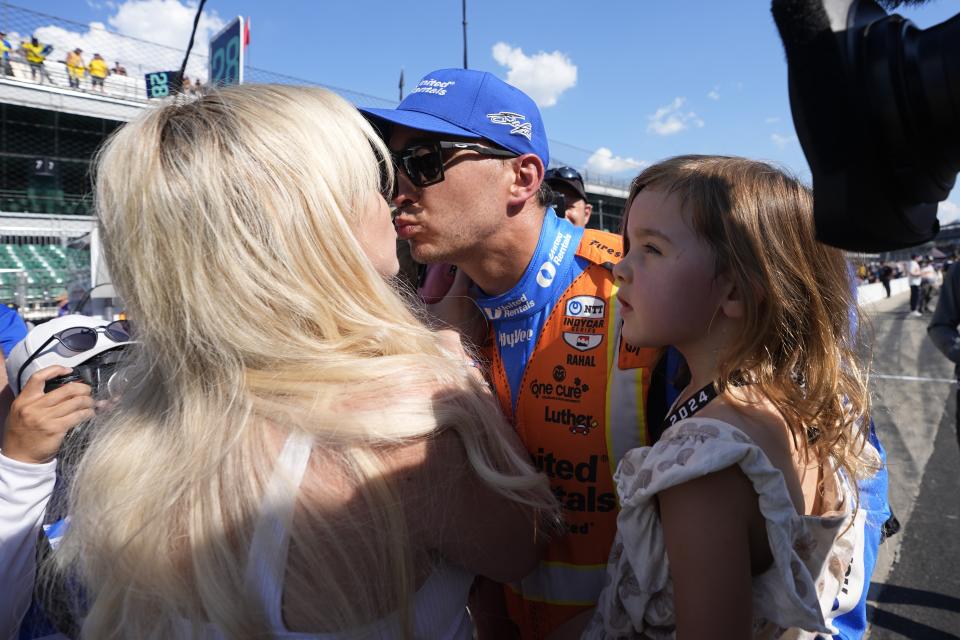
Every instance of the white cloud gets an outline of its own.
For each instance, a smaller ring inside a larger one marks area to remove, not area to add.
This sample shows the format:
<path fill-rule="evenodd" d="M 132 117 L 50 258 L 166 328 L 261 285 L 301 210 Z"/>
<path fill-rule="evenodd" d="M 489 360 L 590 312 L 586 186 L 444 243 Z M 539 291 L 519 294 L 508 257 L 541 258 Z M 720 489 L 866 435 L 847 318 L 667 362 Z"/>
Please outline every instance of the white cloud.
<path fill-rule="evenodd" d="M 497 42 L 492 49 L 492 54 L 497 63 L 508 68 L 507 82 L 526 92 L 541 108 L 552 107 L 563 92 L 575 86 L 577 78 L 577 68 L 566 55 L 559 51 L 548 53 L 541 51 L 531 56 L 526 55 L 520 47 L 515 48 L 504 42 Z"/>
<path fill-rule="evenodd" d="M 768 117 L 763 121 L 767 124 L 773 124 L 781 122 L 779 117 Z"/>
<path fill-rule="evenodd" d="M 960 221 L 960 205 L 948 200 L 940 203 L 939 206 L 937 216 L 942 226 Z"/>
<path fill-rule="evenodd" d="M 787 145 L 792 143 L 796 141 L 797 139 L 796 135 L 792 135 L 784 136 L 776 133 L 772 133 L 770 137 L 772 142 L 780 149 L 784 149 Z"/>
<path fill-rule="evenodd" d="M 720 97 L 719 86 L 715 86 L 707 95 L 708 98 L 715 101 L 719 101 Z"/>
<path fill-rule="evenodd" d="M 663 136 L 672 135 L 684 130 L 690 126 L 703 127 L 705 122 L 692 111 L 686 112 L 681 110 L 686 101 L 685 97 L 677 97 L 668 105 L 661 107 L 653 114 L 648 117 L 649 123 L 646 131 Z"/>
<path fill-rule="evenodd" d="M 78 47 L 83 49 L 85 61 L 89 62 L 94 53 L 100 53 L 109 64 L 119 60 L 132 76 L 153 71 L 179 69 L 189 39 L 196 10 L 196 2 L 173 0 L 128 0 L 122 3 L 104 3 L 115 12 L 106 19 L 112 31 L 107 31 L 103 22 L 90 22 L 86 31 L 74 32 L 55 25 L 43 26 L 34 30 L 34 34 L 43 42 L 54 46 L 53 59 L 60 60 L 68 51 Z M 227 24 L 215 13 L 205 11 L 201 16 L 187 72 L 187 76 L 207 78 L 206 59 L 209 38 Z M 119 37 L 124 35 L 141 40 Z"/>
<path fill-rule="evenodd" d="M 622 172 L 631 169 L 640 169 L 649 165 L 649 162 L 639 160 L 629 157 L 614 156 L 610 148 L 600 147 L 593 153 L 587 161 L 586 168 L 589 171 L 605 174 L 613 174 Z"/>

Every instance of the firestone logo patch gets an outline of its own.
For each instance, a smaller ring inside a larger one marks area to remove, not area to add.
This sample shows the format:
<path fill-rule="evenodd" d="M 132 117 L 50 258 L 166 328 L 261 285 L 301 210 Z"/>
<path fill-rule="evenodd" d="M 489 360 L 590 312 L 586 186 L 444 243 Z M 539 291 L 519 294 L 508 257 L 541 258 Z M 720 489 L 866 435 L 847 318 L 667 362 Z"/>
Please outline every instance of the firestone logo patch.
<path fill-rule="evenodd" d="M 503 111 L 498 113 L 488 114 L 485 116 L 494 124 L 504 125 L 512 127 L 510 133 L 512 135 L 520 135 L 525 137 L 529 140 L 532 140 L 532 123 L 526 122 L 526 115 Z"/>

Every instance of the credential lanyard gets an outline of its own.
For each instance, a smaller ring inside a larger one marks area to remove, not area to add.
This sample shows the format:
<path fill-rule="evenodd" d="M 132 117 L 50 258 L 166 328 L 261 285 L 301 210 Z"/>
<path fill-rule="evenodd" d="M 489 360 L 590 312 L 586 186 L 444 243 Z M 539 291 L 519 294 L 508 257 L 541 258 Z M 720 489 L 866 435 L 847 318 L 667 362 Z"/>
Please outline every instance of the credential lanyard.
<path fill-rule="evenodd" d="M 714 384 L 711 382 L 696 392 L 688 399 L 677 406 L 667 415 L 663 422 L 664 428 L 668 428 L 678 421 L 691 417 L 697 413 L 718 395 Z"/>

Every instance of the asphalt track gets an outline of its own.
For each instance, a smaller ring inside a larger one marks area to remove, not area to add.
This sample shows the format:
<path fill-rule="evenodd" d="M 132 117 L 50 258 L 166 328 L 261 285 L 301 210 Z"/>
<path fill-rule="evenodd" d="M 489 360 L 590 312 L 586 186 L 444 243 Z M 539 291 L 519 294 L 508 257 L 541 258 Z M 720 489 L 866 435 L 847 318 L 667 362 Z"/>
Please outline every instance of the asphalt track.
<path fill-rule="evenodd" d="M 903 529 L 883 544 L 868 598 L 869 639 L 898 639 L 960 640 L 960 442 L 956 430 L 956 396 L 952 363 L 942 356 L 925 334 L 930 315 L 920 318 L 908 317 L 908 296 L 903 294 L 871 305 L 867 310 L 874 337 L 872 390 L 874 417 L 879 436 L 888 454 L 891 505 Z"/>

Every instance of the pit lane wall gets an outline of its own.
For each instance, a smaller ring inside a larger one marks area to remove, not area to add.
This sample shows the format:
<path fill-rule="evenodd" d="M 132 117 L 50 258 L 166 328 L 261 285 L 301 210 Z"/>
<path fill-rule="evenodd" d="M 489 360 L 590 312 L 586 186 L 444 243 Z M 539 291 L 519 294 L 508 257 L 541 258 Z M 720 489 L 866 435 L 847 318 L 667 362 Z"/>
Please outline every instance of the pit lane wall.
<path fill-rule="evenodd" d="M 857 298 L 860 305 L 870 304 L 886 298 L 886 292 L 881 282 L 876 283 L 868 284 L 859 286 L 857 290 Z M 891 291 L 891 297 L 900 293 L 909 292 L 908 277 L 902 277 L 890 281 Z"/>

